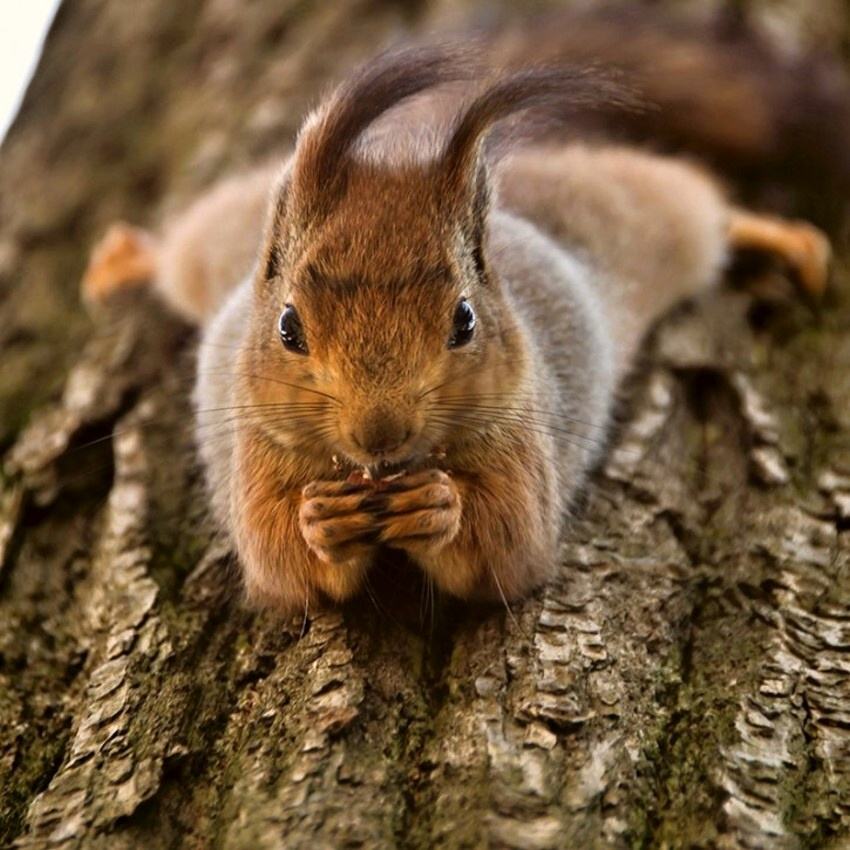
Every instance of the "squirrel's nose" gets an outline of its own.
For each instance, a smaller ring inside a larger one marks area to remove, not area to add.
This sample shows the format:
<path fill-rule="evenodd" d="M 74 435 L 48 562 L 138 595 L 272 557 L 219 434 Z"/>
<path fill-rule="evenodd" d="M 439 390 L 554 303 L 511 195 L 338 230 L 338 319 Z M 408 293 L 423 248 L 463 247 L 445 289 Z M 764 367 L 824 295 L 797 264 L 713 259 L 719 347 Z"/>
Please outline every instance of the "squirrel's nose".
<path fill-rule="evenodd" d="M 404 444 L 410 436 L 411 432 L 406 423 L 388 411 L 377 411 L 353 429 L 350 436 L 355 445 L 363 451 L 371 455 L 378 456 L 389 454 L 396 450 Z"/>

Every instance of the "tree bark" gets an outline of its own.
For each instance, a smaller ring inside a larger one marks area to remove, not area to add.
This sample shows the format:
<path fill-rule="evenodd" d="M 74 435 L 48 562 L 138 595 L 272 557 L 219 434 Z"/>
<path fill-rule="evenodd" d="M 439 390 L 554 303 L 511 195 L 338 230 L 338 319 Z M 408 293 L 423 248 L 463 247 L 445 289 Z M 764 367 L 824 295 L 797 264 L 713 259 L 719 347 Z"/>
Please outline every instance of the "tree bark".
<path fill-rule="evenodd" d="M 231 0 L 79 0 L 62 5 L 23 108 L 0 155 L 0 443 L 6 454 L 0 481 L 0 845 L 24 848 L 622 848 L 837 848 L 850 846 L 850 306 L 845 260 L 838 260 L 834 290 L 819 311 L 795 303 L 763 304 L 728 288 L 680 310 L 659 328 L 626 392 L 611 449 L 590 484 L 563 546 L 563 567 L 550 586 L 510 610 L 420 600 L 414 579 L 389 569 L 369 598 L 289 623 L 243 609 L 232 557 L 211 526 L 192 445 L 189 403 L 193 334 L 144 293 L 128 295 L 93 324 L 77 302 L 77 285 L 88 248 L 115 217 L 150 224 L 217 176 L 268 155 L 291 138 L 304 111 L 323 87 L 390 40 L 464 18 L 472 4 L 343 0 L 334 4 Z M 789 3 L 746 3 L 784 38 L 847 46 L 850 17 L 841 3 Z"/>

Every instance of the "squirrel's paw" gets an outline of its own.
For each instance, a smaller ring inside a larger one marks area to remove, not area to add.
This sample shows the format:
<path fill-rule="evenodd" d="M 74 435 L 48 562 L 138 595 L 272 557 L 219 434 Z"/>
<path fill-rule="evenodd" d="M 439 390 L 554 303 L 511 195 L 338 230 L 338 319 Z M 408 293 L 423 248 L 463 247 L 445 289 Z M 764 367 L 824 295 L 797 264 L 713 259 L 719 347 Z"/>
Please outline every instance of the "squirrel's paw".
<path fill-rule="evenodd" d="M 299 512 L 299 525 L 304 539 L 311 550 L 324 562 L 330 564 L 341 564 L 366 555 L 375 548 L 380 531 L 373 514 L 367 506 L 373 491 L 368 484 L 353 484 L 343 481 L 315 481 L 307 485 L 302 492 L 302 501 Z"/>
<path fill-rule="evenodd" d="M 738 210 L 733 213 L 729 226 L 729 239 L 732 250 L 750 250 L 774 255 L 787 265 L 805 292 L 814 297 L 822 295 L 828 282 L 831 248 L 828 238 L 816 227 L 806 222 L 785 220 Z"/>
<path fill-rule="evenodd" d="M 154 238 L 144 230 L 120 222 L 112 225 L 92 251 L 81 284 L 81 296 L 86 303 L 102 303 L 114 292 L 152 280 L 156 270 L 156 251 Z"/>
<path fill-rule="evenodd" d="M 371 508 L 380 522 L 380 541 L 387 546 L 402 549 L 413 555 L 433 555 L 452 541 L 457 534 L 461 523 L 461 497 L 456 482 L 444 471 L 435 469 L 404 476 L 392 482 L 377 492 L 369 500 Z"/>

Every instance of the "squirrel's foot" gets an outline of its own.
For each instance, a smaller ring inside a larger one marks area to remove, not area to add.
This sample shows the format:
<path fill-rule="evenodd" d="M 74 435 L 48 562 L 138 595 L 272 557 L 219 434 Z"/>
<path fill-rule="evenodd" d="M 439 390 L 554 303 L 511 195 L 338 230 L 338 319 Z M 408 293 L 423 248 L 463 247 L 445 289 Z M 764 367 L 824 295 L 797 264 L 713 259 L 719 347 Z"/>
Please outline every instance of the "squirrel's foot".
<path fill-rule="evenodd" d="M 372 498 L 372 508 L 379 518 L 381 526 L 380 541 L 388 546 L 404 550 L 414 556 L 428 556 L 436 554 L 456 537 L 461 524 L 461 497 L 456 483 L 445 471 L 434 469 L 401 477 L 387 485 Z"/>
<path fill-rule="evenodd" d="M 156 244 L 152 235 L 141 229 L 120 222 L 112 225 L 92 251 L 81 284 L 81 296 L 88 303 L 102 303 L 114 292 L 150 281 L 154 277 L 156 269 Z"/>
<path fill-rule="evenodd" d="M 787 265 L 804 291 L 809 295 L 816 297 L 821 296 L 827 285 L 831 252 L 830 241 L 819 229 L 806 222 L 763 216 L 740 210 L 734 210 L 729 223 L 728 237 L 732 250 L 753 251 L 774 255 Z"/>

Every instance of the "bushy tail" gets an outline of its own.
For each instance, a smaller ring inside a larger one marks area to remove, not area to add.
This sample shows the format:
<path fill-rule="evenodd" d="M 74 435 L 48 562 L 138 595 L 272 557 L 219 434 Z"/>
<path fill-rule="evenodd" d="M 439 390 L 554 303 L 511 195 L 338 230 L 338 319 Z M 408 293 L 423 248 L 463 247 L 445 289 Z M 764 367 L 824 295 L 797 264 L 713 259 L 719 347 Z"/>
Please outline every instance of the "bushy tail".
<path fill-rule="evenodd" d="M 583 131 L 602 130 L 653 144 L 658 149 L 693 152 L 745 187 L 781 186 L 795 190 L 795 200 L 804 202 L 805 212 L 822 221 L 834 218 L 850 196 L 850 79 L 837 58 L 825 55 L 791 56 L 743 23 L 672 20 L 651 9 L 610 9 L 562 13 L 530 23 L 505 25 L 491 30 L 483 37 L 484 48 L 493 64 L 510 67 L 557 63 L 591 64 L 617 69 L 650 105 L 644 112 L 599 108 L 579 117 Z"/>

